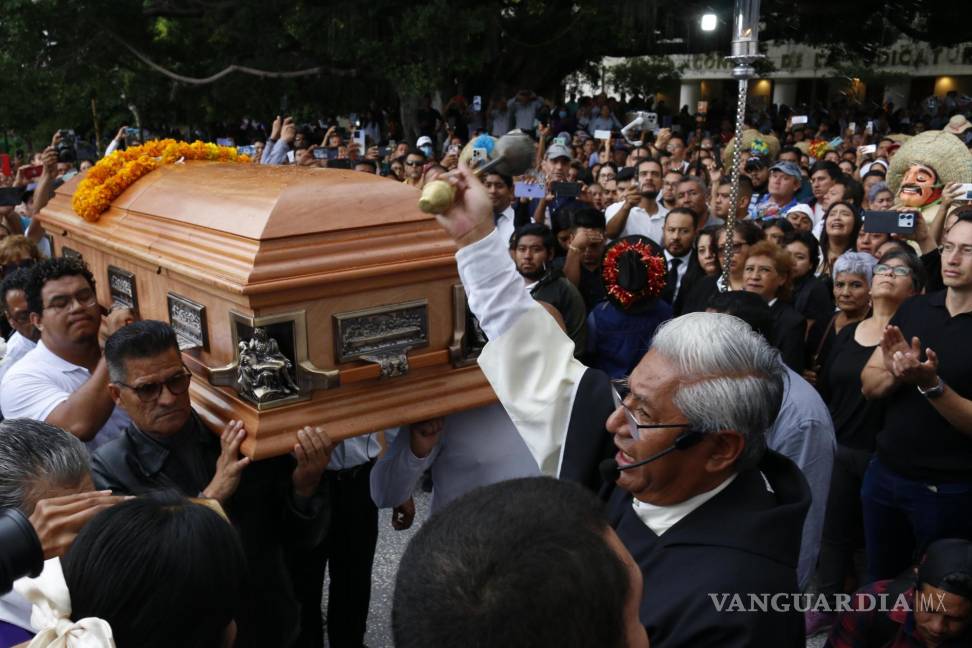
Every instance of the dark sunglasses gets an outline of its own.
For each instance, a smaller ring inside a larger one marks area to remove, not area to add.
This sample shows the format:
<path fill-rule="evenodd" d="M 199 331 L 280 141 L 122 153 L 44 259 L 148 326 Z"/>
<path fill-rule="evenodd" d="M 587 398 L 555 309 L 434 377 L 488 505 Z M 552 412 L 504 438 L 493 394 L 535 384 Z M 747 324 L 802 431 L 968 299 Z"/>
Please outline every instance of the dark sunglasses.
<path fill-rule="evenodd" d="M 162 382 L 150 383 L 134 386 L 119 382 L 115 384 L 132 390 L 142 402 L 151 402 L 155 400 L 160 396 L 163 386 L 173 395 L 180 395 L 186 392 L 190 384 L 192 373 L 185 371 L 169 378 Z"/>

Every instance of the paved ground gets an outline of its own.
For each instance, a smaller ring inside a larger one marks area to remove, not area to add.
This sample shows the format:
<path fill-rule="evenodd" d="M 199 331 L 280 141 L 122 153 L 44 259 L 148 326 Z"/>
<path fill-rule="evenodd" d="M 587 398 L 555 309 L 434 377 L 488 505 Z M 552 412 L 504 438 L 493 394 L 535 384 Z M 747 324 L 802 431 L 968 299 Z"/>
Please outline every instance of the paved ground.
<path fill-rule="evenodd" d="M 392 529 L 390 520 L 391 510 L 381 511 L 379 521 L 379 536 L 374 565 L 371 606 L 366 644 L 370 648 L 393 648 L 390 627 L 390 614 L 395 576 L 400 558 L 409 540 L 415 532 L 428 517 L 430 496 L 420 490 L 415 493 L 416 515 L 412 528 L 403 532 Z M 827 635 L 819 635 L 807 640 L 807 648 L 822 648 Z M 323 606 L 326 614 L 326 598 Z"/>

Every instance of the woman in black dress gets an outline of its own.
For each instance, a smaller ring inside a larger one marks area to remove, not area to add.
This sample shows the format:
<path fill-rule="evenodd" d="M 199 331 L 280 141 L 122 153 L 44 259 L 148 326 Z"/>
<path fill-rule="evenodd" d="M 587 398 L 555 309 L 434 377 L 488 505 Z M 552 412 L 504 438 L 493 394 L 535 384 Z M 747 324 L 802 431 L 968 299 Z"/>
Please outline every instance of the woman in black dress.
<path fill-rule="evenodd" d="M 793 268 L 793 261 L 789 252 L 770 241 L 760 241 L 750 248 L 743 267 L 744 289 L 759 294 L 768 302 L 773 320 L 773 329 L 769 338 L 770 344 L 779 350 L 785 364 L 798 373 L 802 373 L 805 366 L 805 344 L 806 330 L 805 319 L 789 302 L 792 288 Z"/>
<path fill-rule="evenodd" d="M 900 250 L 894 250 L 884 255 L 873 269 L 873 278 L 871 286 L 872 314 L 863 321 L 846 325 L 837 336 L 819 376 L 818 387 L 832 414 L 838 445 L 832 475 L 818 566 L 817 582 L 820 593 L 830 596 L 845 592 L 845 578 L 853 573 L 853 556 L 855 551 L 863 547 L 863 531 L 860 492 L 864 472 L 874 449 L 876 435 L 882 424 L 883 406 L 880 401 L 868 401 L 862 396 L 860 374 L 882 337 L 883 331 L 902 302 L 913 295 L 921 293 L 925 282 L 922 265 L 914 254 Z M 827 618 L 815 618 L 818 631 L 824 629 Z"/>

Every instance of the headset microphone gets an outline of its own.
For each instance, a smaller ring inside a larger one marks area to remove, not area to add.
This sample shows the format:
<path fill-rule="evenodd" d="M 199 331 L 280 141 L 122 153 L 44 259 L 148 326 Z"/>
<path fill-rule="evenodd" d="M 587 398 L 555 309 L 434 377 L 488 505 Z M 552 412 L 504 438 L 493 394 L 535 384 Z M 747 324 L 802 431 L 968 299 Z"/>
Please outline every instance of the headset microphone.
<path fill-rule="evenodd" d="M 606 483 L 613 483 L 618 479 L 621 471 L 632 469 L 655 461 L 675 451 L 688 449 L 701 441 L 704 433 L 699 431 L 691 430 L 678 436 L 670 447 L 643 460 L 630 464 L 621 467 L 614 458 L 606 459 L 599 464 L 599 472 Z"/>

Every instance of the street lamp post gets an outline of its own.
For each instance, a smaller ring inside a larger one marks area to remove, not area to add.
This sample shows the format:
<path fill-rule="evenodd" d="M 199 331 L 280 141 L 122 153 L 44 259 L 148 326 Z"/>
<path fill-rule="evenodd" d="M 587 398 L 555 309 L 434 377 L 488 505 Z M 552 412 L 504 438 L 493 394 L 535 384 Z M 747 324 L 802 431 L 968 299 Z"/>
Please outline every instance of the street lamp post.
<path fill-rule="evenodd" d="M 749 80 L 755 77 L 754 62 L 762 56 L 758 53 L 759 0 L 735 0 L 733 15 L 733 32 L 730 56 L 726 58 L 734 64 L 732 75 L 738 82 L 737 111 L 736 115 L 733 152 L 731 162 L 731 182 L 730 205 L 726 221 L 722 279 L 726 290 L 732 290 L 730 278 L 732 266 L 734 231 L 736 226 L 736 215 L 739 190 L 741 150 Z"/>

